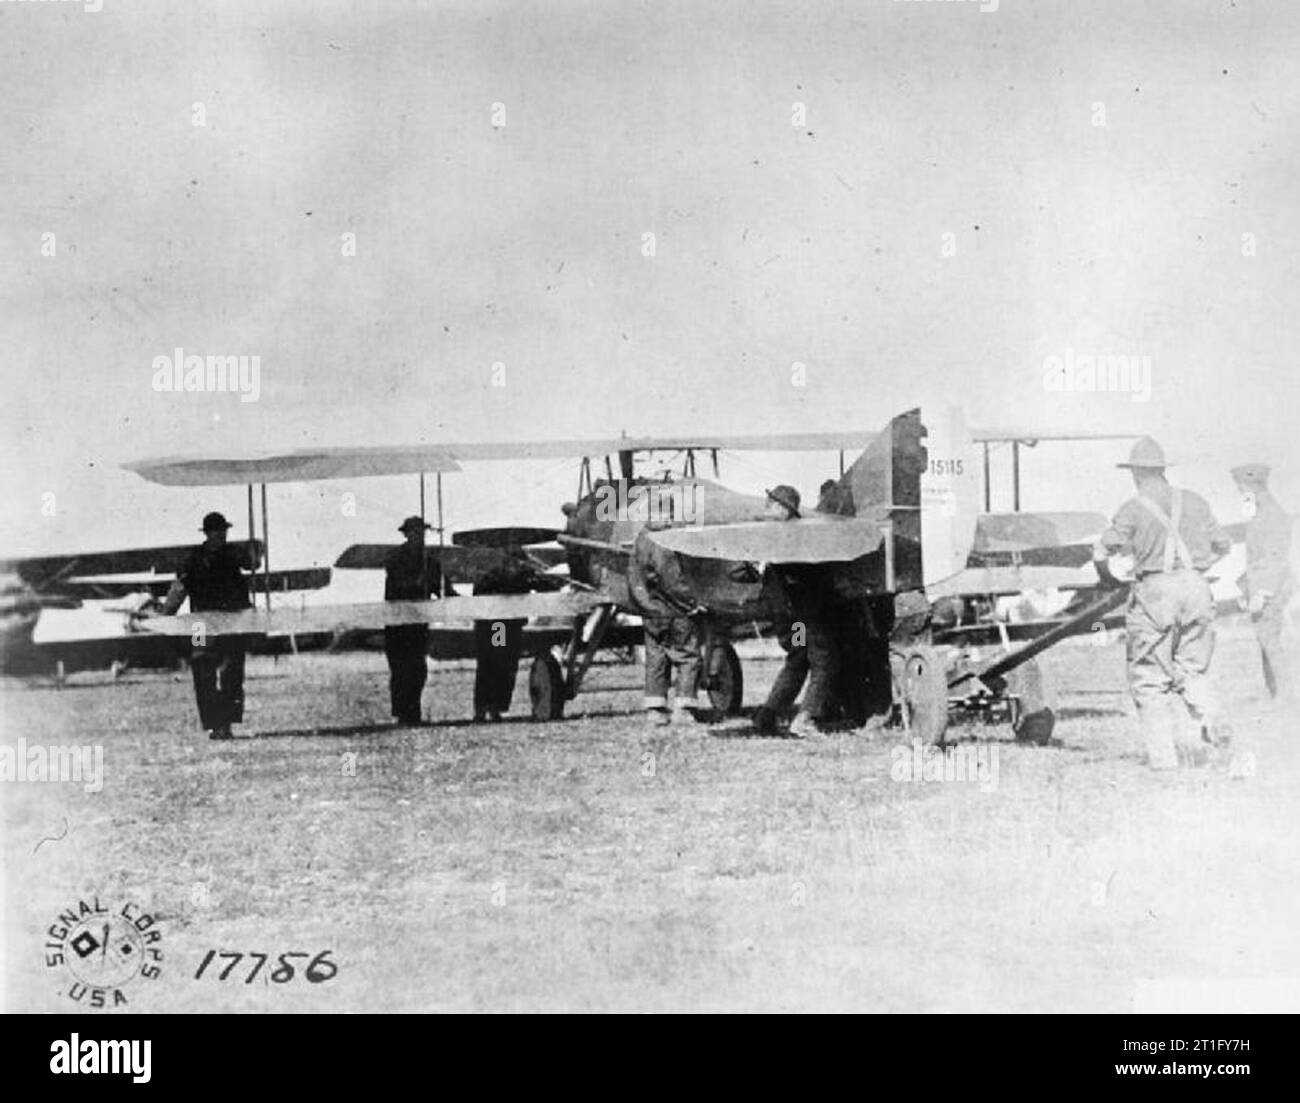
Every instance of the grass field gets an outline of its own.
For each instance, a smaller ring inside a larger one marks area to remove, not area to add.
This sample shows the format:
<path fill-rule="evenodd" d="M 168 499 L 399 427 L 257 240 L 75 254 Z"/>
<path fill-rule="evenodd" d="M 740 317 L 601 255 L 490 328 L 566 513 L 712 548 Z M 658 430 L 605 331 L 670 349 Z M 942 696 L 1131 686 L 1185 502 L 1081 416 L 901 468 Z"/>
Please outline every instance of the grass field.
<path fill-rule="evenodd" d="M 9 1010 L 69 1010 L 68 973 L 43 963 L 45 932 L 60 911 L 97 895 L 106 906 L 130 899 L 160 918 L 163 975 L 127 985 L 128 1009 L 164 1011 L 547 1009 L 850 1009 L 880 1011 L 1129 1011 L 1139 978 L 1247 983 L 1260 978 L 1300 978 L 1300 845 L 1296 834 L 1300 771 L 1296 731 L 1270 714 L 1248 634 L 1224 631 L 1214 672 L 1242 748 L 1255 754 L 1255 775 L 1239 780 L 1211 768 L 1155 776 L 1143 767 L 1123 685 L 1122 645 L 1058 647 L 1047 659 L 1062 698 L 1055 746 L 1018 748 L 1001 726 L 963 726 L 962 737 L 997 741 L 997 785 L 892 779 L 894 733 L 869 743 L 848 732 L 806 742 L 751 737 L 744 722 L 651 732 L 641 724 L 637 666 L 603 666 L 567 721 L 543 726 L 518 719 L 491 727 L 466 723 L 473 672 L 462 666 L 434 666 L 424 702 L 438 726 L 404 731 L 388 726 L 382 654 L 250 660 L 248 740 L 214 745 L 196 729 L 189 679 L 143 674 L 114 683 L 92 676 L 63 689 L 9 682 L 0 698 L 5 743 L 103 745 L 105 785 L 95 794 L 74 783 L 3 783 L 4 989 Z M 323 984 L 283 983 L 194 975 L 207 950 L 332 952 L 339 974 Z M 747 702 L 757 703 L 778 666 L 771 659 L 746 661 Z"/>

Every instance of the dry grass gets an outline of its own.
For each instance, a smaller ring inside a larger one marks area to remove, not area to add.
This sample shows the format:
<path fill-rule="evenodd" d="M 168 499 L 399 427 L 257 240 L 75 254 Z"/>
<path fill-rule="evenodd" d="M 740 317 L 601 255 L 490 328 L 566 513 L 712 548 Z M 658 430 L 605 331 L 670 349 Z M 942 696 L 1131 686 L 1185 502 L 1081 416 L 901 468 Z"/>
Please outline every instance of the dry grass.
<path fill-rule="evenodd" d="M 14 1011 L 70 1007 L 40 959 L 44 927 L 80 895 L 137 899 L 164 918 L 167 956 L 162 982 L 127 990 L 142 1010 L 631 1009 L 1128 1010 L 1137 977 L 1242 979 L 1299 975 L 1300 855 L 1293 823 L 1300 778 L 1296 739 L 1269 720 L 1249 638 L 1226 633 L 1215 672 L 1259 771 L 1241 782 L 1209 770 L 1157 776 L 1142 769 L 1124 697 L 1120 648 L 1068 647 L 1053 652 L 1049 667 L 1064 687 L 1057 747 L 1017 748 L 998 727 L 967 733 L 999 741 L 999 787 L 891 781 L 890 740 L 867 744 L 846 733 L 810 743 L 745 737 L 739 726 L 651 734 L 639 723 L 636 667 L 601 668 L 577 718 L 557 724 L 447 725 L 416 731 L 386 729 L 386 680 L 381 654 L 252 661 L 248 741 L 210 745 L 194 727 L 190 685 L 163 676 L 59 690 L 10 684 L 0 698 L 5 742 L 104 744 L 107 782 L 98 795 L 71 784 L 3 784 L 7 1002 Z M 192 975 L 206 949 L 332 950 L 342 972 L 323 986 L 194 982 Z M 424 700 L 440 721 L 466 716 L 473 674 L 459 667 L 436 667 Z M 747 662 L 753 702 L 776 671 L 773 662 Z"/>

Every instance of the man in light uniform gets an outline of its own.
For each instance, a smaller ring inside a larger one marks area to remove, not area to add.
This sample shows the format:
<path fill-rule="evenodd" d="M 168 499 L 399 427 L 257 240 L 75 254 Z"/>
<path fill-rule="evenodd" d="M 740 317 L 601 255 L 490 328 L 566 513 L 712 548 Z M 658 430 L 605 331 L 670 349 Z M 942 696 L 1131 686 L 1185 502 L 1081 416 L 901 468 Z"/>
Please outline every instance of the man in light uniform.
<path fill-rule="evenodd" d="M 1170 486 L 1163 473 L 1167 463 L 1159 444 L 1149 437 L 1135 443 L 1128 461 L 1117 466 L 1130 469 L 1138 494 L 1123 504 L 1094 548 L 1094 561 L 1103 580 L 1114 581 L 1107 557 L 1118 553 L 1132 558 L 1134 576 L 1126 616 L 1128 677 L 1152 769 L 1177 768 L 1180 748 L 1188 762 L 1196 762 L 1204 742 L 1220 735 L 1207 675 L 1214 648 L 1214 600 L 1203 573 L 1231 549 L 1231 540 L 1218 524 L 1205 500 L 1192 492 Z"/>
<path fill-rule="evenodd" d="M 1265 683 L 1271 697 L 1289 699 L 1295 691 L 1294 657 L 1289 655 L 1283 638 L 1284 612 L 1295 591 L 1295 581 L 1290 568 L 1293 520 L 1267 489 L 1269 468 L 1261 463 L 1234 467 L 1231 472 L 1242 498 L 1243 512 L 1249 519 L 1246 534 L 1246 564 L 1245 585 L 1247 604 L 1260 648 Z"/>

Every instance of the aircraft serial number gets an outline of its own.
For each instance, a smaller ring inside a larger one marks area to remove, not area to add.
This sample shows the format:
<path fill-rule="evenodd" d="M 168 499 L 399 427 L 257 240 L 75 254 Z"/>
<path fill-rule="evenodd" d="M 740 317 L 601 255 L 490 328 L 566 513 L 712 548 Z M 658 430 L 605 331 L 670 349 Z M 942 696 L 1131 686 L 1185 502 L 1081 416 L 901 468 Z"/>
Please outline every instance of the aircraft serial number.
<path fill-rule="evenodd" d="M 309 983 L 323 983 L 335 977 L 339 968 L 330 958 L 331 951 L 325 950 L 313 956 L 308 952 L 286 952 L 278 955 L 278 965 L 263 975 L 263 984 L 269 981 L 280 984 L 288 983 L 295 978 L 295 967 L 286 959 L 297 958 L 311 958 L 301 974 Z M 229 959 L 229 963 L 219 973 L 213 972 L 216 980 L 227 981 L 241 960 L 247 957 L 250 962 L 257 960 L 244 979 L 244 984 L 252 984 L 266 963 L 273 955 L 256 952 L 245 953 L 241 952 L 209 950 L 198 967 L 194 979 L 201 979 L 214 958 Z"/>
<path fill-rule="evenodd" d="M 939 476 L 946 475 L 962 475 L 964 470 L 964 461 L 960 459 L 932 459 L 929 465 L 930 474 Z"/>

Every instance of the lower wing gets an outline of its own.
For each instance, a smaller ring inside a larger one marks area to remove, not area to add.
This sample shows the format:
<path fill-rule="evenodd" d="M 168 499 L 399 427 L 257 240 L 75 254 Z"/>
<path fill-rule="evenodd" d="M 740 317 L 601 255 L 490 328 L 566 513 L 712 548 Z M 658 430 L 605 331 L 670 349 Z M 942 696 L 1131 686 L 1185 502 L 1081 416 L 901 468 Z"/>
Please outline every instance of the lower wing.
<path fill-rule="evenodd" d="M 688 556 L 745 562 L 810 563 L 850 562 L 875 551 L 881 543 L 882 531 L 878 524 L 862 518 L 828 516 L 785 521 L 749 522 L 665 529 L 651 533 L 650 538 L 669 551 Z"/>
<path fill-rule="evenodd" d="M 281 609 L 270 611 L 251 609 L 232 612 L 208 611 L 177 616 L 148 618 L 138 622 L 142 631 L 171 636 L 283 636 L 420 624 L 444 624 L 472 620 L 499 620 L 581 616 L 605 601 L 596 594 L 533 593 L 517 595 L 466 596 L 419 602 L 393 601 Z"/>

